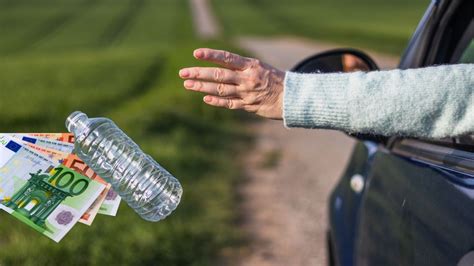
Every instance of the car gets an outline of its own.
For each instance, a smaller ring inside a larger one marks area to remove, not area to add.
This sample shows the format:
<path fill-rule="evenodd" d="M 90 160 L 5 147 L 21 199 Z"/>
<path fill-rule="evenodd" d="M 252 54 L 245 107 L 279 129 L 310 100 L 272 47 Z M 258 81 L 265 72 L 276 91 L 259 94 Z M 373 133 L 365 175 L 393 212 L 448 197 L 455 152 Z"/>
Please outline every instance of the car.
<path fill-rule="evenodd" d="M 357 142 L 346 170 L 330 196 L 329 203 L 329 224 L 327 242 L 330 265 L 474 265 L 474 135 L 469 135 L 443 139 L 426 139 L 395 136 L 379 136 L 364 134 L 354 134 Z M 398 67 L 402 69 L 417 68 L 443 64 L 474 63 L 474 0 L 438 0 L 431 2 L 407 46 Z M 361 70 L 369 71 L 378 70 L 377 64 L 366 53 L 352 49 L 337 49 L 313 56 L 304 60 L 294 67 L 293 71 L 307 73 L 318 71 L 323 72 L 335 72 Z"/>

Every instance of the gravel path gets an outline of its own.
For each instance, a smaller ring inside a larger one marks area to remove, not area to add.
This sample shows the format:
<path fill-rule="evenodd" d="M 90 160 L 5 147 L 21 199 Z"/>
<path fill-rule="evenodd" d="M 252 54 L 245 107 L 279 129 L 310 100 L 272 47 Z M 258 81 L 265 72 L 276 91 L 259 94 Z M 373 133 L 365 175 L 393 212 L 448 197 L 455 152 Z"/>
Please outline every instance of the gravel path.
<path fill-rule="evenodd" d="M 244 157 L 246 179 L 240 187 L 241 201 L 242 228 L 252 240 L 249 246 L 244 248 L 239 254 L 237 261 L 229 264 L 250 266 L 281 265 L 303 266 L 310 265 L 326 265 L 325 235 L 327 227 L 327 197 L 345 168 L 355 141 L 344 134 L 339 132 L 319 130 L 285 129 L 280 121 L 262 120 L 250 126 L 256 137 L 256 144 Z M 261 60 L 281 69 L 289 69 L 299 61 L 306 57 L 322 51 L 339 47 L 334 44 L 310 41 L 306 39 L 291 37 L 263 38 L 257 37 L 240 37 L 235 40 L 240 46 Z M 395 68 L 398 62 L 396 58 L 368 52 L 383 69 Z M 214 26 L 208 29 L 210 19 L 195 18 L 195 22 L 206 21 L 196 25 L 198 34 L 202 35 L 202 32 L 213 32 Z M 208 7 L 199 7 L 193 4 L 197 14 L 211 14 Z M 190 0 L 198 5 L 208 2 L 203 0 Z M 206 12 L 198 11 L 205 8 Z"/>
<path fill-rule="evenodd" d="M 211 10 L 210 5 L 208 0 L 190 0 L 191 10 L 193 18 L 193 25 L 195 29 L 197 36 L 202 39 L 212 39 L 217 38 L 220 33 L 220 28 Z"/>
<path fill-rule="evenodd" d="M 327 202 L 328 196 L 344 169 L 355 141 L 340 132 L 319 130 L 285 129 L 281 122 L 264 120 L 252 127 L 258 140 L 253 150 L 249 151 L 245 165 L 248 180 L 241 187 L 243 202 L 244 230 L 255 239 L 240 261 L 240 265 L 326 265 L 325 233 L 327 229 Z M 302 59 L 319 52 L 339 47 L 333 44 L 309 41 L 305 39 L 289 37 L 265 38 L 238 38 L 239 45 L 260 59 L 281 69 L 289 69 Z M 396 68 L 398 59 L 370 52 L 381 68 L 387 69 Z M 279 158 L 272 168 L 262 167 L 266 160 Z"/>
<path fill-rule="evenodd" d="M 257 143 L 246 159 L 246 168 L 247 180 L 241 188 L 244 221 L 243 228 L 254 240 L 240 259 L 239 265 L 324 265 L 326 261 L 325 234 L 327 227 L 327 217 L 326 212 L 327 198 L 331 189 L 341 174 L 348 159 L 354 141 L 343 134 L 338 132 L 297 129 L 288 130 L 283 128 L 281 122 L 275 121 L 263 121 L 253 127 L 257 138 Z M 273 167 L 268 167 L 269 161 L 275 161 Z"/>

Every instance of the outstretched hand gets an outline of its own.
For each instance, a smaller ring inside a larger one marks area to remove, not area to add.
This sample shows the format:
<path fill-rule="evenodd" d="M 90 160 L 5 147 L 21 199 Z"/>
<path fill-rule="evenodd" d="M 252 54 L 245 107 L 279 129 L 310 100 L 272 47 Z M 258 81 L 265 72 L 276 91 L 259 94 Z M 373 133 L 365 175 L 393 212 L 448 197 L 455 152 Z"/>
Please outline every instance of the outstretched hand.
<path fill-rule="evenodd" d="M 252 112 L 263 117 L 274 119 L 282 119 L 283 89 L 283 85 L 285 73 L 267 64 L 263 63 L 256 59 L 244 57 L 226 51 L 201 48 L 194 51 L 194 56 L 196 59 L 215 63 L 226 68 L 210 67 L 196 67 L 184 68 L 179 71 L 179 76 L 184 79 L 184 86 L 186 89 L 204 93 L 206 95 L 203 99 L 205 103 L 214 106 L 222 107 L 230 109 L 243 109 L 249 112 Z"/>

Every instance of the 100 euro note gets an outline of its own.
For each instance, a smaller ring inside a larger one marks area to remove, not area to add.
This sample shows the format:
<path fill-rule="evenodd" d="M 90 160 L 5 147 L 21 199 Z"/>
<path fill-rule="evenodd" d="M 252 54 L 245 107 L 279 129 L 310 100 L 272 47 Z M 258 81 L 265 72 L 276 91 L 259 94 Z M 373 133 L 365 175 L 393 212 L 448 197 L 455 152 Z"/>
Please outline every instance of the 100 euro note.
<path fill-rule="evenodd" d="M 78 157 L 74 154 L 69 154 L 67 158 L 64 160 L 63 165 L 64 165 L 85 176 L 100 183 L 105 185 L 106 187 L 85 213 L 82 215 L 80 222 L 89 225 L 91 225 L 94 219 L 104 204 L 109 194 L 111 189 L 111 185 L 101 178 L 92 170 Z"/>
<path fill-rule="evenodd" d="M 63 152 L 43 147 L 33 144 L 29 142 L 21 141 L 23 145 L 33 149 L 38 152 L 42 153 L 52 160 L 61 163 L 66 166 L 85 176 L 97 181 L 105 185 L 106 187 L 100 194 L 97 198 L 82 215 L 79 222 L 87 225 L 91 225 L 96 216 L 110 189 L 111 185 L 100 178 L 94 173 L 90 171 L 86 164 L 76 156 L 72 154 L 68 154 Z"/>
<path fill-rule="evenodd" d="M 56 162 L 7 136 L 3 135 L 0 138 L 0 207 L 35 230 L 58 242 L 70 231 L 86 210 L 104 189 L 104 185 L 88 178 Z"/>
<path fill-rule="evenodd" d="M 113 216 L 116 216 L 121 200 L 120 196 L 111 188 L 108 191 L 106 196 L 99 209 L 98 213 L 101 214 Z M 74 135 L 71 133 L 25 133 L 21 136 L 26 137 L 44 139 L 48 139 L 52 141 L 56 141 L 65 142 L 69 144 L 74 144 Z M 75 165 L 85 170 L 84 172 L 78 171 L 81 173 L 91 178 L 97 178 L 105 182 L 103 179 L 98 176 L 81 160 L 79 164 L 77 155 L 75 159 L 74 158 Z M 37 142 L 37 146 L 42 144 Z"/>

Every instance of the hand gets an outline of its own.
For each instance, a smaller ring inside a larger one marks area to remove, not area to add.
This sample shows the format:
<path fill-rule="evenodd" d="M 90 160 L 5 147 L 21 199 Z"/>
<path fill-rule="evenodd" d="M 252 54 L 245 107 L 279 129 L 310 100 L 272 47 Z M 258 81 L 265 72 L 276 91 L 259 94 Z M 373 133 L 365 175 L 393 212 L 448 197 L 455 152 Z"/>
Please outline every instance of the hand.
<path fill-rule="evenodd" d="M 204 102 L 210 105 L 232 109 L 243 109 L 249 112 L 255 113 L 263 117 L 274 119 L 282 119 L 283 89 L 283 85 L 285 74 L 284 72 L 263 63 L 256 59 L 244 57 L 225 51 L 201 48 L 194 51 L 194 56 L 196 59 L 215 63 L 226 68 L 208 67 L 195 67 L 180 69 L 179 76 L 184 79 L 184 86 L 186 89 L 205 93 Z"/>

